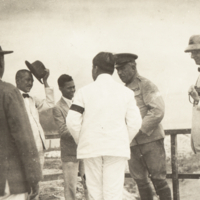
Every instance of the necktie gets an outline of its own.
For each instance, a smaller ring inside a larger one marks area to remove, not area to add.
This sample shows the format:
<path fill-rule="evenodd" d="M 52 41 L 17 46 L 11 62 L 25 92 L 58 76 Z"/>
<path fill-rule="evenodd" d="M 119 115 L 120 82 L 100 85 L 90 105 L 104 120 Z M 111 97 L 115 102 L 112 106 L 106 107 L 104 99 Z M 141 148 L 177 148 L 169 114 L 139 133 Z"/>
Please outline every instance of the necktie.
<path fill-rule="evenodd" d="M 22 94 L 23 98 L 29 98 L 29 94 L 24 93 Z"/>

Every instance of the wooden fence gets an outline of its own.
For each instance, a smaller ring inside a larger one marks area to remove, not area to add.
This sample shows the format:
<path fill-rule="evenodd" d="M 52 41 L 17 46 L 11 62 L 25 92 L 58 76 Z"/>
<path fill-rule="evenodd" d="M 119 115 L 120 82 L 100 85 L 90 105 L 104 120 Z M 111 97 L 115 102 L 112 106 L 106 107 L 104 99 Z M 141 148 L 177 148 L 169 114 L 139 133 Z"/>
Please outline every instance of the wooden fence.
<path fill-rule="evenodd" d="M 167 178 L 172 179 L 173 193 L 173 200 L 180 200 L 179 189 L 179 179 L 198 179 L 200 178 L 200 174 L 179 174 L 178 171 L 178 162 L 177 158 L 178 154 L 177 149 L 177 135 L 180 134 L 189 134 L 191 133 L 191 129 L 172 129 L 170 130 L 165 130 L 165 133 L 166 135 L 170 135 L 171 139 L 171 162 L 172 172 L 171 174 L 167 174 Z M 62 178 L 63 177 L 62 173 L 54 173 L 56 174 L 52 174 L 44 175 L 44 181 L 57 180 Z M 58 139 L 59 137 L 59 135 L 48 135 L 47 134 L 46 139 Z M 129 173 L 126 173 L 125 176 L 126 178 L 130 178 L 131 177 Z"/>

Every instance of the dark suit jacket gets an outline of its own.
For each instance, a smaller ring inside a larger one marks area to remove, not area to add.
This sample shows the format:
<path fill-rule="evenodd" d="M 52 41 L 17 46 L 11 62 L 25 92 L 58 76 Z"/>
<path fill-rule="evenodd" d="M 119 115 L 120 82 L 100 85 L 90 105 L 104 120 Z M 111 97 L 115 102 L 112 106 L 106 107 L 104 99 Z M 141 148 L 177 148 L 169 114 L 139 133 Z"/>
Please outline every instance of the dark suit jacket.
<path fill-rule="evenodd" d="M 30 124 L 23 100 L 21 95 L 17 88 L 12 85 L 8 83 L 2 82 L 0 79 L 0 196 L 4 196 L 5 183 L 7 178 L 11 194 L 25 193 L 30 191 L 30 184 L 34 182 L 36 183 L 42 180 L 42 174 L 40 165 L 39 158 Z"/>
<path fill-rule="evenodd" d="M 77 146 L 66 125 L 66 118 L 69 108 L 67 104 L 63 98 L 61 96 L 61 98 L 53 109 L 53 114 L 55 122 L 58 128 L 58 132 L 59 132 L 61 138 L 60 140 L 61 154 L 61 158 L 63 162 L 77 162 L 76 155 Z"/>

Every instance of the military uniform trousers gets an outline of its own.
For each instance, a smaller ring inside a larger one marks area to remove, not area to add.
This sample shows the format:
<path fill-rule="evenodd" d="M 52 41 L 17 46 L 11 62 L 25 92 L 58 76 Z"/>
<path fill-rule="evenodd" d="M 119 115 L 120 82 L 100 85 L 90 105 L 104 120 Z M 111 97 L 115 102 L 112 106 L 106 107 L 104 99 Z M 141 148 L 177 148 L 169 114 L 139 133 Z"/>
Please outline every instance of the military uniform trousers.
<path fill-rule="evenodd" d="M 152 179 L 157 179 L 161 180 L 162 179 L 166 179 L 166 156 L 164 146 L 164 139 L 159 139 L 161 140 L 156 140 L 156 141 L 131 147 L 131 158 L 129 161 L 128 160 L 130 173 L 133 179 L 138 180 L 146 180 L 147 182 L 148 176 L 148 172 L 145 165 L 141 159 L 141 155 L 140 150 L 141 150 L 144 159 L 147 165 L 152 176 Z"/>

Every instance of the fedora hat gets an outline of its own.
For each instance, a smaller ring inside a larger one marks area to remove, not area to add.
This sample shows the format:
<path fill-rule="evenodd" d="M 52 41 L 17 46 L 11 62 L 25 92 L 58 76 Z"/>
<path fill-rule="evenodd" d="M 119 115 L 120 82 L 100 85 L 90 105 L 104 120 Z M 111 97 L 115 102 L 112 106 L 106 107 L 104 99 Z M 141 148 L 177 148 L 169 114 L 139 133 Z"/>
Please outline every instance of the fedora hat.
<path fill-rule="evenodd" d="M 41 61 L 36 60 L 38 61 L 33 62 L 32 64 L 27 61 L 25 61 L 25 63 L 31 72 L 39 81 L 39 82 L 43 84 L 41 80 L 45 75 L 46 71 L 45 73 L 45 69 L 46 69 L 44 65 Z"/>
<path fill-rule="evenodd" d="M 3 51 L 0 45 L 0 53 L 1 55 L 13 53 L 13 51 Z"/>
<path fill-rule="evenodd" d="M 189 52 L 193 51 L 194 50 L 200 50 L 200 35 L 194 35 L 192 36 L 191 36 L 189 40 L 189 44 L 185 51 L 186 53 Z"/>

